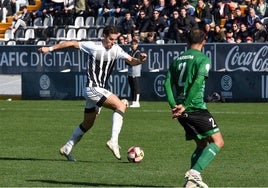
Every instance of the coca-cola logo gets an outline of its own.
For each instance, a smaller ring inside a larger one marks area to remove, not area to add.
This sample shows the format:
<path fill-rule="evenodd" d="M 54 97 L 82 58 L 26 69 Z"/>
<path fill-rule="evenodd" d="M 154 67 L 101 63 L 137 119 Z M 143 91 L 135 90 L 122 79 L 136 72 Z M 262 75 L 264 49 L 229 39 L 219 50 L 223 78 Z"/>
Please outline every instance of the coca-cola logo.
<path fill-rule="evenodd" d="M 268 46 L 266 45 L 265 45 L 257 51 L 249 52 L 251 51 L 240 51 L 240 46 L 234 46 L 229 52 L 226 57 L 225 64 L 226 71 L 235 71 L 239 70 L 246 71 L 256 71 L 254 72 L 263 71 L 267 71 L 268 69 Z"/>

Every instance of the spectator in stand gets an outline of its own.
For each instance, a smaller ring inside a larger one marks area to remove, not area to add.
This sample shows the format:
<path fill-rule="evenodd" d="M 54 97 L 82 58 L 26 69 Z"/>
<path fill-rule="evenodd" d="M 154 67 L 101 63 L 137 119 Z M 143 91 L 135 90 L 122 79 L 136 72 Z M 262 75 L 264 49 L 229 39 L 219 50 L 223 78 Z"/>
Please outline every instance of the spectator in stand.
<path fill-rule="evenodd" d="M 156 44 L 156 40 L 155 36 L 153 32 L 148 32 L 147 35 L 143 41 L 143 43 L 148 44 Z"/>
<path fill-rule="evenodd" d="M 231 11 L 229 7 L 229 4 L 227 3 L 223 0 L 219 0 L 213 12 L 214 12 L 214 18 L 215 24 L 220 24 L 222 18 L 223 19 L 228 19 L 228 15 L 232 12 Z"/>
<path fill-rule="evenodd" d="M 110 17 L 113 16 L 117 17 L 120 16 L 120 10 L 118 8 L 119 6 L 118 1 L 110 0 L 104 0 L 103 5 L 101 8 L 99 8 L 98 12 L 98 16 Z"/>
<path fill-rule="evenodd" d="M 86 17 L 91 16 L 96 17 L 97 14 L 98 16 L 98 9 L 102 7 L 103 5 L 102 3 L 104 2 L 100 0 L 86 0 L 86 6 L 85 15 Z"/>
<path fill-rule="evenodd" d="M 213 32 L 210 24 L 205 24 L 204 29 L 204 31 L 206 35 L 206 43 L 211 43 L 212 42 Z"/>
<path fill-rule="evenodd" d="M 267 4 L 265 0 L 259 0 L 259 2 L 257 6 L 257 12 L 259 13 L 258 15 L 260 18 L 261 19 L 265 17 L 268 17 L 268 2 Z"/>
<path fill-rule="evenodd" d="M 167 18 L 165 17 L 166 15 L 166 8 L 165 10 L 166 7 L 165 0 L 159 0 L 156 2 L 158 2 L 154 8 L 154 10 L 157 10 L 160 14 L 160 16 Z"/>
<path fill-rule="evenodd" d="M 85 14 L 86 8 L 86 0 L 75 0 L 75 9 L 74 7 L 75 11 L 75 16 L 83 16 Z"/>
<path fill-rule="evenodd" d="M 139 8 L 139 10 L 144 10 L 148 18 L 151 18 L 153 15 L 153 10 L 154 12 L 153 6 L 150 1 L 151 0 L 142 0 L 142 2 Z"/>
<path fill-rule="evenodd" d="M 221 25 L 215 25 L 215 26 L 212 37 L 212 42 L 219 43 L 224 42 L 225 40 L 225 35 L 223 31 L 222 33 L 222 30 L 220 26 Z"/>
<path fill-rule="evenodd" d="M 126 13 L 125 11 L 125 15 L 124 19 L 122 19 L 120 23 L 117 24 L 117 28 L 118 27 L 121 34 L 126 35 L 127 35 L 128 41 L 131 41 L 132 39 L 132 33 L 134 33 L 135 27 L 135 23 L 131 16 L 131 14 L 128 10 Z"/>
<path fill-rule="evenodd" d="M 139 33 L 135 32 L 132 34 L 132 41 L 135 40 L 139 42 L 141 42 L 141 38 Z"/>
<path fill-rule="evenodd" d="M 258 20 L 260 20 L 258 16 L 257 17 L 256 12 L 254 8 L 249 8 L 249 12 L 247 16 L 246 17 L 246 22 L 249 33 L 251 36 L 254 32 L 255 28 L 255 22 Z"/>
<path fill-rule="evenodd" d="M 180 43 L 180 42 L 184 43 L 188 43 L 188 36 L 189 32 L 193 29 L 197 29 L 198 27 L 198 25 L 194 18 L 194 17 L 191 16 L 187 14 L 186 9 L 183 7 L 181 7 L 179 11 L 178 24 L 178 29 L 176 41 Z"/>
<path fill-rule="evenodd" d="M 166 13 L 166 17 L 167 17 L 169 21 L 171 21 L 173 17 L 173 14 L 174 10 L 178 9 L 179 7 L 179 6 L 176 0 L 169 0 L 169 2 L 166 7 L 165 9 Z"/>
<path fill-rule="evenodd" d="M 253 40 L 251 36 L 248 36 L 246 39 L 246 43 L 253 43 Z"/>
<path fill-rule="evenodd" d="M 135 25 L 136 23 L 135 32 L 141 33 L 142 32 L 146 32 L 146 30 L 145 25 L 148 20 L 148 18 L 145 11 L 144 10 L 140 10 L 138 18 L 136 20 Z"/>
<path fill-rule="evenodd" d="M 229 43 L 236 43 L 236 42 L 233 36 L 233 32 L 230 28 L 230 30 L 227 30 L 225 34 L 226 38 L 226 42 Z"/>
<path fill-rule="evenodd" d="M 177 36 L 178 35 L 179 23 L 179 9 L 175 9 L 174 11 L 173 9 L 173 15 L 171 19 L 170 18 L 170 23 L 167 35 L 169 39 L 176 40 L 174 41 L 178 42 L 180 41 Z"/>
<path fill-rule="evenodd" d="M 239 35 L 240 30 L 239 26 L 235 21 L 232 25 L 233 36 L 235 40 L 236 40 Z"/>
<path fill-rule="evenodd" d="M 232 28 L 232 26 L 234 22 L 234 16 L 231 12 L 230 14 L 228 14 L 224 27 L 226 30 L 231 30 Z"/>
<path fill-rule="evenodd" d="M 125 9 L 131 12 L 132 17 L 134 17 L 136 19 L 138 17 L 139 13 L 139 9 L 141 2 L 141 0 L 126 0 L 126 2 L 124 6 Z"/>
<path fill-rule="evenodd" d="M 20 26 L 25 27 L 29 25 L 31 18 L 31 13 L 28 11 L 27 6 L 23 6 L 22 9 L 23 12 L 21 13 L 23 14 L 17 15 L 16 14 L 13 18 L 14 21 L 13 22 L 11 28 L 12 26 L 12 30 L 14 34 L 16 31 Z"/>
<path fill-rule="evenodd" d="M 6 18 L 9 16 L 13 16 L 16 12 L 15 8 L 16 4 L 15 4 L 14 0 L 1 0 L 0 3 L 0 20 L 2 23 L 6 23 Z"/>
<path fill-rule="evenodd" d="M 195 19 L 199 26 L 199 28 L 203 28 L 205 23 L 210 24 L 212 22 L 212 18 L 211 11 L 208 5 L 205 4 L 204 0 L 198 0 L 198 2 L 195 12 Z"/>
<path fill-rule="evenodd" d="M 63 3 L 64 7 L 63 5 L 63 10 L 62 10 L 59 12 L 63 22 L 63 25 L 73 25 L 74 23 L 75 6 L 75 0 L 64 0 Z"/>
<path fill-rule="evenodd" d="M 257 12 L 258 2 L 258 0 L 250 0 L 250 2 L 247 8 L 247 15 L 249 13 L 250 9 L 251 8 L 252 8 L 256 11 L 254 12 Z"/>
<path fill-rule="evenodd" d="M 246 22 L 245 18 L 242 14 L 240 7 L 236 8 L 234 12 L 235 12 L 235 16 L 234 17 L 233 22 L 236 23 L 240 26 L 241 24 Z"/>
<path fill-rule="evenodd" d="M 19 12 L 23 6 L 25 6 L 29 5 L 29 4 L 28 0 L 15 0 L 13 2 L 15 1 L 16 7 L 15 13 Z"/>
<path fill-rule="evenodd" d="M 258 20 L 258 21 L 255 22 L 255 26 L 256 28 L 253 34 L 253 41 L 256 42 L 265 42 L 266 40 L 267 35 L 267 31 L 265 27 L 263 26 L 262 22 Z"/>
<path fill-rule="evenodd" d="M 118 38 L 118 44 L 120 44 L 124 45 L 128 44 L 127 36 L 126 38 L 125 36 L 121 34 Z"/>
<path fill-rule="evenodd" d="M 145 27 L 147 32 L 154 32 L 156 33 L 156 37 L 160 37 L 160 35 L 168 26 L 165 19 L 163 17 L 159 16 L 159 11 L 155 10 L 153 12 L 153 17 L 148 19 L 146 23 L 145 22 Z"/>
<path fill-rule="evenodd" d="M 248 40 L 246 40 L 248 36 L 250 36 L 248 31 L 247 28 L 246 24 L 242 23 L 240 26 L 240 30 L 238 34 L 239 37 L 241 38 L 242 42 L 246 42 Z"/>
<path fill-rule="evenodd" d="M 243 42 L 242 41 L 241 37 L 238 36 L 235 40 L 235 42 L 239 44 Z"/>
<path fill-rule="evenodd" d="M 187 0 L 181 0 L 182 4 L 182 8 L 183 6 L 185 8 L 188 15 L 193 16 L 195 15 L 195 7 L 190 4 Z"/>
<path fill-rule="evenodd" d="M 54 15 L 57 11 L 59 11 L 63 9 L 63 3 L 57 3 L 53 2 L 50 0 L 42 0 L 41 5 L 39 9 L 33 12 L 32 13 L 32 17 L 34 18 L 38 17 L 42 17 L 43 18 L 52 16 L 54 18 L 59 18 L 59 15 L 58 17 Z M 61 22 L 57 23 L 55 20 L 55 24 L 60 25 L 63 23 Z"/>

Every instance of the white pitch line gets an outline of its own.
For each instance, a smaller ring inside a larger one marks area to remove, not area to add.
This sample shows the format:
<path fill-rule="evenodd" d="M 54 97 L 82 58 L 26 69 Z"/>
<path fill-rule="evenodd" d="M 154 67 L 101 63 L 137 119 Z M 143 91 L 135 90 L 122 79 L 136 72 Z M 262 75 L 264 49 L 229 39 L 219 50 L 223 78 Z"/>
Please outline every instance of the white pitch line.
<path fill-rule="evenodd" d="M 0 108 L 0 111 L 8 111 L 6 110 L 15 111 L 26 111 L 24 110 L 31 111 L 52 111 L 50 112 L 57 111 L 81 111 L 81 110 L 83 107 L 80 109 L 54 109 L 34 108 L 29 109 L 27 108 Z M 268 113 L 268 112 L 237 112 L 231 111 L 227 112 L 221 111 L 209 111 L 213 114 L 238 114 L 261 115 L 267 115 Z M 143 109 L 145 110 L 137 110 L 134 112 L 139 113 L 168 113 L 172 111 L 168 110 L 149 110 Z M 109 110 L 107 109 L 102 109 L 107 111 Z M 127 111 L 128 113 L 128 110 Z"/>

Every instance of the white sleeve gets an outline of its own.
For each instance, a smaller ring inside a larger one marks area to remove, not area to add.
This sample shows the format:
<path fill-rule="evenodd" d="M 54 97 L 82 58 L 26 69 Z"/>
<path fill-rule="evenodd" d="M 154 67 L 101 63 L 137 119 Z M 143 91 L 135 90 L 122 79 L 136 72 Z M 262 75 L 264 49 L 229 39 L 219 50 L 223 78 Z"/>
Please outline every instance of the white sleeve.
<path fill-rule="evenodd" d="M 117 45 L 118 57 L 118 59 L 126 59 L 130 57 L 131 57 L 128 53 L 123 50 L 119 45 Z"/>
<path fill-rule="evenodd" d="M 90 41 L 82 41 L 84 42 L 79 42 L 79 49 L 89 54 L 91 54 L 92 50 L 93 49 L 97 48 L 94 46 L 96 46 L 94 42 Z"/>

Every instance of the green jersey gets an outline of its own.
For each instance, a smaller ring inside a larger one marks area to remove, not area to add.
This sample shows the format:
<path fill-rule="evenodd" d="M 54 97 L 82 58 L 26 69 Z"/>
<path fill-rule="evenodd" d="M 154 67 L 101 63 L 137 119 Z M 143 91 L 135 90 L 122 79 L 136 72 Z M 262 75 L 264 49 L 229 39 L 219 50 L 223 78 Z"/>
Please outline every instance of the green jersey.
<path fill-rule="evenodd" d="M 168 101 L 171 108 L 178 104 L 182 104 L 185 108 L 185 112 L 191 112 L 196 111 L 202 109 L 206 109 L 206 105 L 204 101 L 205 80 L 208 76 L 210 65 L 210 59 L 203 53 L 195 49 L 189 49 L 173 61 L 168 71 L 164 86 Z"/>

